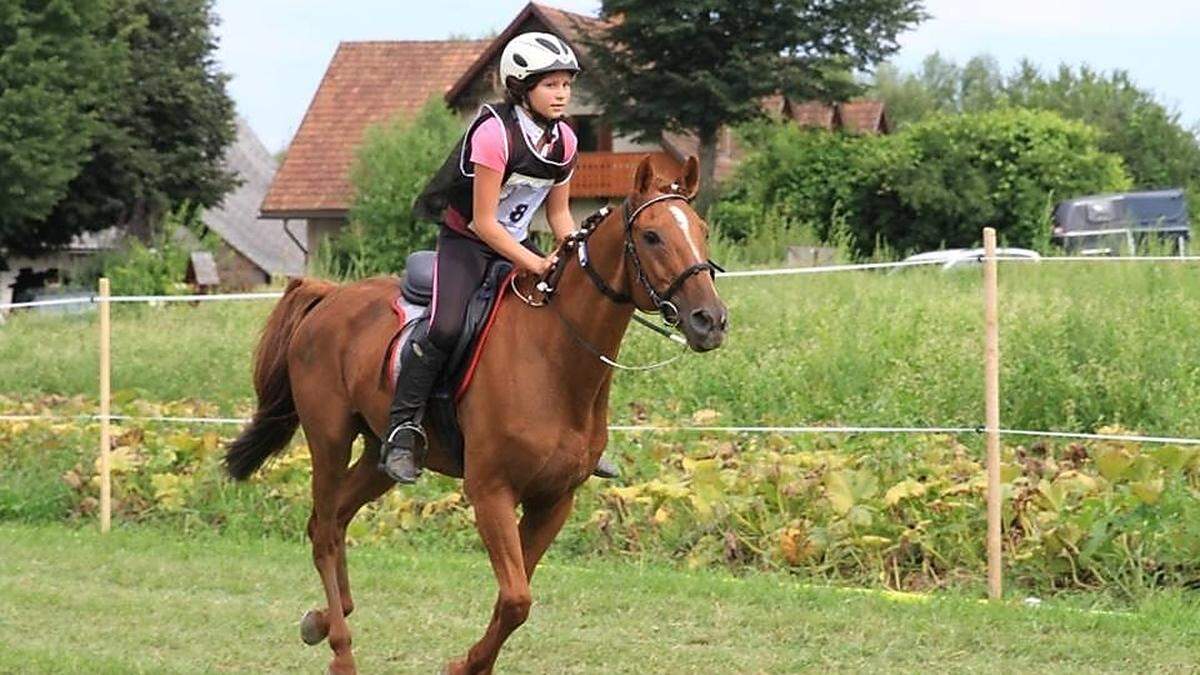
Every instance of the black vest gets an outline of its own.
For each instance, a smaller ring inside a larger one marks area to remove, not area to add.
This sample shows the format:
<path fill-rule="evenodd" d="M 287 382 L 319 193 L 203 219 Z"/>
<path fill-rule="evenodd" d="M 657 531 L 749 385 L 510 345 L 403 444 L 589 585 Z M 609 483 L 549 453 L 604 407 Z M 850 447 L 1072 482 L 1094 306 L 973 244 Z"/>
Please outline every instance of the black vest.
<path fill-rule="evenodd" d="M 453 209 L 464 224 L 473 221 L 473 184 L 475 172 L 471 161 L 471 138 L 478 126 L 494 116 L 499 119 L 506 134 L 509 154 L 502 180 L 503 186 L 514 173 L 536 178 L 549 179 L 559 182 L 569 176 L 577 160 L 577 156 L 564 163 L 563 158 L 565 154 L 564 133 L 561 126 L 553 147 L 546 157 L 540 156 L 530 148 L 520 124 L 515 105 L 504 103 L 484 105 L 441 167 L 414 202 L 413 211 L 417 218 L 444 223 L 448 221 L 446 209 Z"/>

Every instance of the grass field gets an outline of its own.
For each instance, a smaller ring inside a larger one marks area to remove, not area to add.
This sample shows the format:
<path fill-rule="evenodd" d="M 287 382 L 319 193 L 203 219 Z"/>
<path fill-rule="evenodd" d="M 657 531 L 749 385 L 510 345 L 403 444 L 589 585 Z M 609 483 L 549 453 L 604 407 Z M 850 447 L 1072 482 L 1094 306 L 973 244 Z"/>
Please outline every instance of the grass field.
<path fill-rule="evenodd" d="M 949 593 L 932 598 L 882 595 L 800 585 L 782 574 L 735 578 L 716 572 L 687 573 L 651 566 L 596 561 L 585 566 L 559 564 L 553 551 L 533 582 L 535 601 L 530 620 L 508 643 L 497 670 L 508 673 L 666 673 L 855 672 L 1194 672 L 1200 641 L 1200 606 L 1192 596 L 1162 594 L 1129 613 L 1088 612 L 1081 597 L 1029 607 L 1020 604 L 992 605 Z M 322 672 L 330 653 L 326 645 L 308 649 L 299 642 L 296 621 L 321 595 L 307 547 L 300 543 L 181 535 L 161 529 L 119 528 L 108 536 L 63 527 L 2 524 L 0 536 L 0 673 L 279 673 Z M 483 631 L 495 588 L 484 555 L 418 552 L 408 548 L 362 547 L 351 551 L 351 573 L 358 607 L 351 623 L 361 672 L 430 673 L 466 648 Z"/>
<path fill-rule="evenodd" d="M 614 436 L 612 450 L 628 473 L 625 482 L 588 486 L 559 549 L 580 559 L 629 555 L 681 565 L 807 569 L 815 578 L 910 588 L 970 588 L 982 574 L 979 500 L 969 480 L 978 470 L 979 438 L 872 437 L 733 438 Z M 650 374 L 619 373 L 613 390 L 612 419 L 616 423 L 974 425 L 982 421 L 981 294 L 978 272 L 909 271 L 723 280 L 718 284 L 734 318 L 726 347 Z M 1151 434 L 1200 436 L 1200 277 L 1191 265 L 1042 264 L 1002 267 L 1002 421 L 1007 427 L 1091 431 L 1112 425 Z M 1054 462 L 1022 459 L 1028 439 L 1011 439 L 1005 456 L 1018 476 L 1010 503 L 1036 507 L 1019 532 L 1025 557 L 1010 563 L 1016 589 L 1100 589 L 1123 603 L 1196 582 L 1200 493 L 1194 457 L 1175 448 L 1090 447 L 1077 467 L 1067 443 L 1052 450 Z M 271 302 L 114 308 L 115 411 L 137 414 L 183 398 L 202 402 L 165 407 L 206 415 L 247 413 L 251 407 L 250 354 Z M 210 452 L 196 450 L 206 429 L 149 431 L 143 448 L 131 451 L 139 480 L 118 480 L 119 518 L 238 533 L 282 531 L 294 537 L 308 510 L 303 450 L 294 450 L 274 471 L 288 475 L 266 485 L 231 486 L 220 477 Z M 23 433 L 0 427 L 15 440 L 0 451 L 0 520 L 47 523 L 94 517 L 90 473 L 95 435 L 82 428 L 35 428 Z M 38 407 L 43 394 L 95 396 L 96 317 L 19 314 L 0 327 L 0 414 Z M 467 507 L 451 482 L 426 483 L 363 527 L 362 540 L 418 537 L 460 552 L 475 542 Z M 669 355 L 672 345 L 634 326 L 626 341 L 621 360 L 641 364 Z M 1127 475 L 1096 481 L 1100 457 L 1133 462 Z M 910 579 L 885 582 L 894 554 L 909 564 Z M 406 524 L 399 512 L 421 513 L 432 504 L 438 511 L 430 523 Z M 62 406 L 75 412 L 94 410 L 94 399 Z M 921 493 L 920 498 L 887 497 L 900 488 Z M 776 450 L 794 463 L 781 474 Z M 731 535 L 743 545 L 741 554 L 728 553 Z M 931 563 L 937 578 L 928 584 L 923 571 Z M 920 556 L 908 544 L 921 541 Z"/>
<path fill-rule="evenodd" d="M 891 274 L 867 273 L 722 280 L 718 286 L 730 307 L 732 326 L 726 346 L 712 354 L 694 355 L 663 371 L 617 374 L 612 397 L 613 420 L 626 423 L 643 414 L 652 422 L 684 422 L 704 408 L 719 412 L 718 423 L 757 424 L 842 423 L 876 425 L 975 425 L 982 421 L 982 319 L 980 279 L 976 271 L 907 270 Z M 1191 265 L 1057 264 L 1003 266 L 1001 273 L 1003 423 L 1013 428 L 1091 430 L 1114 424 L 1153 434 L 1200 435 L 1200 317 L 1200 276 Z M 120 401 L 136 398 L 160 401 L 193 398 L 218 404 L 223 413 L 244 412 L 251 403 L 250 355 L 271 301 L 157 308 L 118 306 L 114 312 L 113 385 Z M 95 316 L 54 317 L 22 315 L 0 327 L 0 392 L 22 397 L 38 393 L 95 395 L 97 366 Z M 673 345 L 634 325 L 621 354 L 623 361 L 642 364 L 669 355 Z"/>

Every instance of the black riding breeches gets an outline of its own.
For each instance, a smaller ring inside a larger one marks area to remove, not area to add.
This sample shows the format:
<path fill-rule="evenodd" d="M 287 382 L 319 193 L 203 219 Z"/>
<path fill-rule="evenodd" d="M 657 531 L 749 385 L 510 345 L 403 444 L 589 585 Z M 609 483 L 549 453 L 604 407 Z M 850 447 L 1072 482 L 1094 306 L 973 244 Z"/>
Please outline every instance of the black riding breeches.
<path fill-rule="evenodd" d="M 436 259 L 434 271 L 434 291 L 431 306 L 431 318 L 428 329 L 428 339 L 437 347 L 447 353 L 454 350 L 462 330 L 468 304 L 483 282 L 485 274 L 492 261 L 503 257 L 481 240 L 461 234 L 443 225 L 438 235 Z M 541 255 L 528 237 L 522 244 L 528 249 Z"/>

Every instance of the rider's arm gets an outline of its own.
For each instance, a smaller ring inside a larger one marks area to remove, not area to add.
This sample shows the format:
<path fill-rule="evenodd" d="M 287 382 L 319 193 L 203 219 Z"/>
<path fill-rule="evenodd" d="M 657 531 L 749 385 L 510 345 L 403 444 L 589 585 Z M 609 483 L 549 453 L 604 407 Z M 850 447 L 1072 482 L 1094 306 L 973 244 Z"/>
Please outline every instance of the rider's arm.
<path fill-rule="evenodd" d="M 569 178 L 563 182 L 555 185 L 551 190 L 547 198 L 546 207 L 546 217 L 557 242 L 562 242 L 564 238 L 574 230 L 575 226 L 569 207 L 570 182 Z"/>
<path fill-rule="evenodd" d="M 510 261 L 524 269 L 541 273 L 543 264 L 542 258 L 532 252 L 513 239 L 497 220 L 496 215 L 502 178 L 501 172 L 475 162 L 475 174 L 473 190 L 473 218 L 472 227 L 479 238 Z"/>

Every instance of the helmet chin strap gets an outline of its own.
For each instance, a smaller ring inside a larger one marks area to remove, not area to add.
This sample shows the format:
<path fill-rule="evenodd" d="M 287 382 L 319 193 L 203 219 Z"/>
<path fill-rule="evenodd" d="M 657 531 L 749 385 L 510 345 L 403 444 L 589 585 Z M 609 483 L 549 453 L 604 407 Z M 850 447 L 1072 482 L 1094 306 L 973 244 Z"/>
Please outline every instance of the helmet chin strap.
<path fill-rule="evenodd" d="M 530 116 L 541 129 L 545 133 L 551 130 L 557 121 L 544 116 L 535 110 L 529 101 L 528 93 L 525 93 L 522 98 L 521 106 Z"/>

